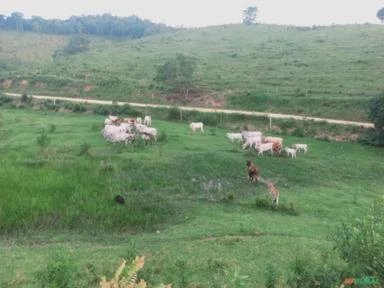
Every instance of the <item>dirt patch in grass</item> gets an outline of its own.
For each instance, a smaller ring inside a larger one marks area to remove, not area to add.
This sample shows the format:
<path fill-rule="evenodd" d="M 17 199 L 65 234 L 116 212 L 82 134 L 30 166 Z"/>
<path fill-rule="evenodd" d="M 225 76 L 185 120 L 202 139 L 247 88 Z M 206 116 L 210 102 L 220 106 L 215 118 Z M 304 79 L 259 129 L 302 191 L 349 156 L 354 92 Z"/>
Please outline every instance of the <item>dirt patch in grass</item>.
<path fill-rule="evenodd" d="M 4 80 L 1 84 L 2 88 L 7 89 L 11 87 L 13 83 L 13 80 L 11 79 L 8 79 Z"/>

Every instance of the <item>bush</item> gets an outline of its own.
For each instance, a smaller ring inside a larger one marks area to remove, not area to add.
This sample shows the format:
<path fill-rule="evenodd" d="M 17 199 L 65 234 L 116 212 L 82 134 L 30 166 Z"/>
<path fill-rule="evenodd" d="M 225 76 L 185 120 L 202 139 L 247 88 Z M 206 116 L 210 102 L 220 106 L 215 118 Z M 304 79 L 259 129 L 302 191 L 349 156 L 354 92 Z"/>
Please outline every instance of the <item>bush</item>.
<path fill-rule="evenodd" d="M 22 94 L 21 98 L 20 99 L 21 103 L 25 104 L 30 105 L 32 101 L 32 96 L 30 97 L 26 94 Z"/>
<path fill-rule="evenodd" d="M 87 143 L 83 143 L 80 147 L 80 149 L 78 155 L 80 156 L 85 155 L 89 155 L 89 151 L 91 147 L 91 145 Z"/>
<path fill-rule="evenodd" d="M 337 261 L 337 259 L 333 258 L 327 253 L 322 255 L 320 260 L 301 255 L 297 256 L 292 264 L 289 273 L 287 281 L 287 285 L 292 288 L 311 287 L 325 288 L 334 287 L 338 287 L 338 286 L 345 275 L 343 263 Z"/>
<path fill-rule="evenodd" d="M 44 269 L 36 273 L 35 277 L 40 283 L 42 288 L 76 288 L 75 281 L 75 277 L 77 270 L 72 260 L 65 254 L 55 253 L 48 258 L 48 263 Z"/>
<path fill-rule="evenodd" d="M 53 124 L 49 124 L 48 128 L 48 132 L 51 133 L 55 132 L 56 128 L 57 127 Z"/>
<path fill-rule="evenodd" d="M 341 257 L 343 259 L 348 263 L 350 271 L 354 271 L 355 274 L 374 276 L 376 276 L 380 279 L 381 283 L 384 283 L 384 198 L 381 198 L 372 205 L 367 215 L 361 218 L 341 225 L 331 236 L 335 243 L 334 247 Z"/>
<path fill-rule="evenodd" d="M 105 116 L 109 114 L 110 112 L 107 105 L 97 105 L 93 107 L 93 113 L 100 115 L 104 115 Z"/>
<path fill-rule="evenodd" d="M 54 102 L 54 101 L 48 99 L 43 101 L 40 104 L 40 108 L 43 109 L 54 111 L 57 111 L 59 107 L 59 105 L 56 105 Z"/>
<path fill-rule="evenodd" d="M 165 131 L 160 131 L 158 138 L 157 136 L 157 141 L 159 142 L 163 142 L 167 141 L 167 135 Z"/>
<path fill-rule="evenodd" d="M 268 288 L 275 288 L 277 284 L 279 276 L 278 271 L 276 271 L 276 269 L 272 264 L 268 264 L 264 274 L 265 276 L 265 287 Z"/>
<path fill-rule="evenodd" d="M 41 147 L 45 147 L 49 145 L 47 144 L 49 144 L 51 140 L 50 138 L 44 129 L 43 129 L 41 133 L 37 138 L 37 144 Z"/>
<path fill-rule="evenodd" d="M 177 108 L 171 108 L 170 110 L 169 108 L 167 119 L 171 121 L 180 120 L 180 116 L 181 110 Z"/>

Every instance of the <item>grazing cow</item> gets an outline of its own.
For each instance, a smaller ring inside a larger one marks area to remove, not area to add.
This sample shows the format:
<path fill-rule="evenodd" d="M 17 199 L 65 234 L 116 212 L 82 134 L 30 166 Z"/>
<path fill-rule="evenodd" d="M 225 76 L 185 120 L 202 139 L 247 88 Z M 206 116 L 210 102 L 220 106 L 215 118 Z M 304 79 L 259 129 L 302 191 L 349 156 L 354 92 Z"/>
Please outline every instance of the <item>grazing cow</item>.
<path fill-rule="evenodd" d="M 264 136 L 263 142 L 276 142 L 280 144 L 281 145 L 283 145 L 283 138 L 279 137 L 266 136 L 265 138 Z"/>
<path fill-rule="evenodd" d="M 144 117 L 144 123 L 142 124 L 149 126 L 151 126 L 152 122 L 151 124 L 151 116 L 148 116 L 148 115 Z"/>
<path fill-rule="evenodd" d="M 306 144 L 293 144 L 292 147 L 298 151 L 303 150 L 306 154 L 308 150 L 308 145 Z"/>
<path fill-rule="evenodd" d="M 259 174 L 260 170 L 255 166 L 251 160 L 247 160 L 246 164 L 248 168 L 248 176 L 250 181 L 253 182 L 257 183 L 259 180 Z"/>
<path fill-rule="evenodd" d="M 263 152 L 270 151 L 272 156 L 273 156 L 273 144 L 275 143 L 269 142 L 265 143 L 263 143 L 257 146 L 256 145 L 256 149 L 258 152 L 258 156 L 263 155 Z"/>
<path fill-rule="evenodd" d="M 260 131 L 244 131 L 240 134 L 242 134 L 243 140 L 245 140 L 249 138 L 256 137 L 260 137 L 261 139 L 262 135 L 262 132 Z"/>
<path fill-rule="evenodd" d="M 268 180 L 267 183 L 272 200 L 272 203 L 276 208 L 279 204 L 279 192 L 275 185 L 270 182 L 270 180 Z"/>
<path fill-rule="evenodd" d="M 280 143 L 276 142 L 272 142 L 273 144 L 273 150 L 276 154 L 280 154 L 282 149 L 282 145 Z"/>
<path fill-rule="evenodd" d="M 296 151 L 298 150 L 291 148 L 285 147 L 284 150 L 286 152 L 287 156 L 291 156 L 292 160 L 294 158 L 296 158 Z"/>
<path fill-rule="evenodd" d="M 261 144 L 261 136 L 251 136 L 253 137 L 246 138 L 246 139 L 242 147 L 244 149 L 248 148 L 246 147 L 252 147 L 250 148 L 254 147 L 256 148 L 257 146 Z"/>
<path fill-rule="evenodd" d="M 243 141 L 242 134 L 240 133 L 227 133 L 226 135 L 228 139 L 232 142 L 237 141 L 237 142 L 241 142 Z"/>
<path fill-rule="evenodd" d="M 137 117 L 136 120 L 136 124 L 142 124 L 142 118 L 141 117 Z"/>
<path fill-rule="evenodd" d="M 204 132 L 203 126 L 205 125 L 201 122 L 192 122 L 191 124 L 190 122 L 190 127 L 194 133 L 197 129 L 200 129 L 201 132 Z"/>

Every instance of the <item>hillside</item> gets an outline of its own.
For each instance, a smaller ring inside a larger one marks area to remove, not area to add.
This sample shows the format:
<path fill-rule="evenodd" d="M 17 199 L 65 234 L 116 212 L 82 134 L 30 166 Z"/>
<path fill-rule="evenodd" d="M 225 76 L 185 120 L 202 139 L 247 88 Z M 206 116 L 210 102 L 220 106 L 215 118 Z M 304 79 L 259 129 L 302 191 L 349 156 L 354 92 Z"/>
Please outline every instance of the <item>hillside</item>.
<path fill-rule="evenodd" d="M 371 96 L 384 90 L 383 78 L 384 50 L 382 45 L 384 38 L 384 28 L 378 25 L 354 25 L 310 28 L 272 25 L 226 25 L 196 29 L 188 29 L 132 40 L 117 42 L 100 38 L 91 37 L 91 48 L 88 52 L 67 57 L 53 58 L 54 52 L 68 42 L 66 37 L 27 33 L 22 34 L 2 31 L 0 35 L 0 77 L 3 91 L 34 94 L 47 94 L 142 102 L 181 104 L 227 108 L 240 108 L 252 110 L 289 113 L 356 120 L 366 120 L 366 105 Z M 198 63 L 196 87 L 188 99 L 180 102 L 180 97 L 153 80 L 158 66 L 175 57 L 176 53 L 194 56 Z"/>

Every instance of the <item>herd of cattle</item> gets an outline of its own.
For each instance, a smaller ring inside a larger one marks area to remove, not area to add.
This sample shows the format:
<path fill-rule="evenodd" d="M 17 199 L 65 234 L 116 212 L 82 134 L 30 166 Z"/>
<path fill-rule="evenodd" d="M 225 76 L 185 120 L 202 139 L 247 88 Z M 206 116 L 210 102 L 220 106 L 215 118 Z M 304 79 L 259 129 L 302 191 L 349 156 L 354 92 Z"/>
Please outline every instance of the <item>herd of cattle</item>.
<path fill-rule="evenodd" d="M 113 143 L 118 142 L 131 143 L 137 139 L 141 139 L 147 142 L 157 141 L 157 129 L 152 127 L 152 121 L 151 116 L 145 116 L 143 121 L 142 117 L 132 118 L 120 118 L 111 115 L 105 119 L 102 134 L 105 140 Z M 227 133 L 226 135 L 229 140 L 234 143 L 242 143 L 242 149 L 253 148 L 258 152 L 258 156 L 262 156 L 265 152 L 269 152 L 273 157 L 273 154 L 281 155 L 284 151 L 288 157 L 296 158 L 296 152 L 301 151 L 308 152 L 308 145 L 299 143 L 294 144 L 290 147 L 283 147 L 283 138 L 279 137 L 266 136 L 265 137 L 261 131 L 243 131 L 240 133 Z M 257 183 L 260 179 L 259 174 L 260 170 L 248 159 L 247 163 L 249 179 Z M 274 184 L 268 180 L 266 183 L 268 186 L 272 201 L 275 206 L 278 206 L 279 200 L 279 192 Z M 193 133 L 199 130 L 202 134 L 204 131 L 204 124 L 201 122 L 192 122 L 189 126 Z"/>
<path fill-rule="evenodd" d="M 131 143 L 137 139 L 141 139 L 147 142 L 157 141 L 157 129 L 152 127 L 152 121 L 151 116 L 145 116 L 143 120 L 141 117 L 133 118 L 120 118 L 110 115 L 104 120 L 104 128 L 102 131 L 103 138 L 112 143 L 118 142 Z M 261 131 L 244 131 L 240 133 L 227 133 L 226 136 L 232 142 L 242 143 L 242 149 L 251 148 L 254 148 L 260 157 L 265 152 L 269 152 L 273 156 L 274 153 L 280 155 L 284 152 L 291 158 L 296 158 L 296 152 L 301 151 L 308 152 L 308 144 L 294 144 L 290 147 L 283 147 L 283 138 L 280 137 L 264 136 Z M 198 130 L 204 133 L 204 124 L 201 122 L 192 122 L 189 126 L 194 133 Z"/>
<path fill-rule="evenodd" d="M 237 142 L 242 143 L 242 149 L 250 148 L 254 148 L 258 152 L 258 156 L 263 155 L 264 152 L 270 152 L 272 157 L 274 153 L 280 155 L 283 151 L 289 156 L 296 159 L 296 151 L 303 151 L 306 153 L 308 150 L 308 145 L 299 143 L 294 144 L 290 147 L 283 147 L 283 138 L 279 137 L 265 136 L 264 137 L 261 131 L 244 131 L 240 133 L 227 133 L 226 135 L 228 139 L 232 142 Z"/>
<path fill-rule="evenodd" d="M 102 131 L 102 135 L 107 141 L 115 143 L 116 142 L 123 142 L 126 144 L 131 143 L 137 139 L 141 139 L 148 142 L 156 141 L 157 137 L 157 129 L 152 127 L 152 121 L 151 116 L 145 116 L 143 121 L 141 117 L 133 118 L 119 118 L 115 116 L 110 115 L 105 119 L 104 123 L 104 127 Z"/>

